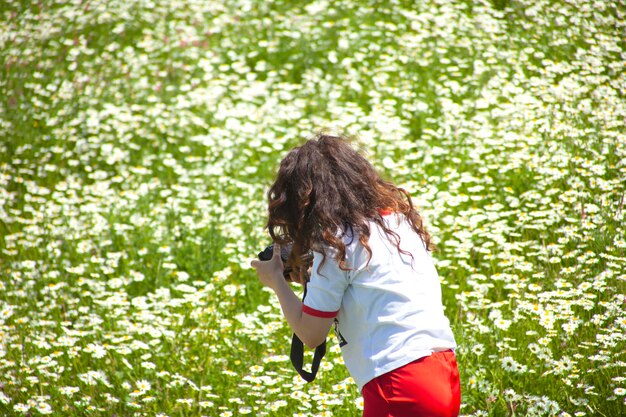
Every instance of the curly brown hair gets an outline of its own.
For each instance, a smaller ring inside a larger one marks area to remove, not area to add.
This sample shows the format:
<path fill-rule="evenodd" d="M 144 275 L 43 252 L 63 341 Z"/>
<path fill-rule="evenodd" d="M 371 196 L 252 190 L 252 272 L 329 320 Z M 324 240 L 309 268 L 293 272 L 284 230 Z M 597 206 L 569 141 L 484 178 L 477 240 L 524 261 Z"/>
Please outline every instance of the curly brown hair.
<path fill-rule="evenodd" d="M 342 235 L 349 231 L 357 232 L 361 243 L 371 256 L 372 252 L 368 244 L 370 233 L 369 222 L 374 221 L 392 239 L 400 253 L 409 254 L 401 249 L 399 236 L 387 227 L 382 218 L 381 211 L 390 211 L 404 214 L 412 228 L 421 238 L 429 251 L 433 249 L 430 237 L 423 226 L 422 218 L 414 207 L 407 191 L 382 178 L 369 161 L 353 148 L 347 138 L 318 134 L 316 137 L 293 149 L 282 159 L 275 181 L 267 193 L 269 217 L 267 227 L 273 242 L 283 245 L 291 243 L 292 249 L 288 264 L 297 271 L 309 265 L 303 265 L 304 255 L 310 250 L 321 252 L 325 261 L 329 248 L 335 248 L 334 256 L 340 267 L 345 270 L 349 269 L 345 262 L 346 247 Z"/>

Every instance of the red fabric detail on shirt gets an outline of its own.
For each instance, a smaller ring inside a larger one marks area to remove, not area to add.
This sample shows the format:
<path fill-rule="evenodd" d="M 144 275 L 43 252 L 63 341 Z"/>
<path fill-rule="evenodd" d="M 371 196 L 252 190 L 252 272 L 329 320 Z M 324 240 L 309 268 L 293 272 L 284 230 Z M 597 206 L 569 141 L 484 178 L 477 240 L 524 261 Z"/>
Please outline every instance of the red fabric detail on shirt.
<path fill-rule="evenodd" d="M 387 209 L 379 209 L 379 211 L 378 211 L 381 216 L 386 216 L 391 214 L 394 212 L 390 209 L 386 208 Z"/>
<path fill-rule="evenodd" d="M 327 312 L 314 309 L 303 304 L 302 309 L 303 312 L 312 316 L 322 318 L 335 318 L 337 315 L 339 311 L 331 312 Z"/>

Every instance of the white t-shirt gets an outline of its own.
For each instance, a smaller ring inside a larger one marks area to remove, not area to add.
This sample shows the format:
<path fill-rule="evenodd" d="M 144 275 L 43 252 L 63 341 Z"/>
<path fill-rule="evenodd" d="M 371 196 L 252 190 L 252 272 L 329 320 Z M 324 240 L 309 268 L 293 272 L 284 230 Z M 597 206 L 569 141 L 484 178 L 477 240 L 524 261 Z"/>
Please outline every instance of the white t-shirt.
<path fill-rule="evenodd" d="M 356 235 L 347 234 L 344 238 L 348 271 L 341 270 L 331 251 L 320 269 L 322 254 L 315 251 L 310 280 L 303 306 L 303 312 L 317 317 L 336 318 L 335 329 L 347 368 L 360 389 L 372 379 L 434 352 L 455 349 L 456 343 L 442 304 L 440 281 L 431 257 L 420 237 L 413 231 L 403 215 L 394 213 L 383 217 L 384 221 L 400 238 L 400 248 L 412 254 L 413 258 L 398 252 L 394 241 L 388 239 L 381 228 L 374 222 L 369 222 L 370 232 L 369 245 L 372 251 L 372 257 L 368 264 L 368 253 Z"/>

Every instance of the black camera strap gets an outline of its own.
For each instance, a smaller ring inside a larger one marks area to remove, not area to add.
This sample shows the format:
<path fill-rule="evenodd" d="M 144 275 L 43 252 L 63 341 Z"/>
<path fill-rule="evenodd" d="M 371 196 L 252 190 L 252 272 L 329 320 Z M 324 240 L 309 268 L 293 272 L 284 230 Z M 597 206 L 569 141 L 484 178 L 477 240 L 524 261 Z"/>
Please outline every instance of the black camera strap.
<path fill-rule="evenodd" d="M 326 352 L 326 340 L 321 344 L 315 348 L 314 357 L 311 366 L 311 370 L 310 372 L 303 369 L 304 361 L 304 344 L 294 332 L 292 339 L 290 354 L 291 363 L 299 374 L 305 381 L 310 382 L 314 380 L 319 369 L 320 363 Z M 302 301 L 304 301 L 307 291 L 306 284 L 305 282 Z"/>

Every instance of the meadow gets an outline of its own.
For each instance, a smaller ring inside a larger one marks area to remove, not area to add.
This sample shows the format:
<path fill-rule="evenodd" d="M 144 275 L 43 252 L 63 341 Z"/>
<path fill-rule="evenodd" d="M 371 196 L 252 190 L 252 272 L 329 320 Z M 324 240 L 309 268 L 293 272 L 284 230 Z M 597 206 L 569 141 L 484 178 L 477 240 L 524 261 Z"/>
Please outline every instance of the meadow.
<path fill-rule="evenodd" d="M 445 307 L 459 346 L 463 416 L 626 416 L 626 2 L 622 0 L 372 0 L 366 1 L 222 0 L 4 0 L 0 5 L 0 416 L 359 416 L 363 402 L 345 368 L 334 336 L 329 336 L 329 351 L 315 382 L 306 385 L 292 369 L 288 357 L 290 333 L 271 294 L 260 285 L 248 263 L 270 242 L 265 229 L 266 192 L 284 152 L 322 129 L 352 136 L 383 174 L 409 191 L 439 249 L 433 253 L 441 278 Z"/>

